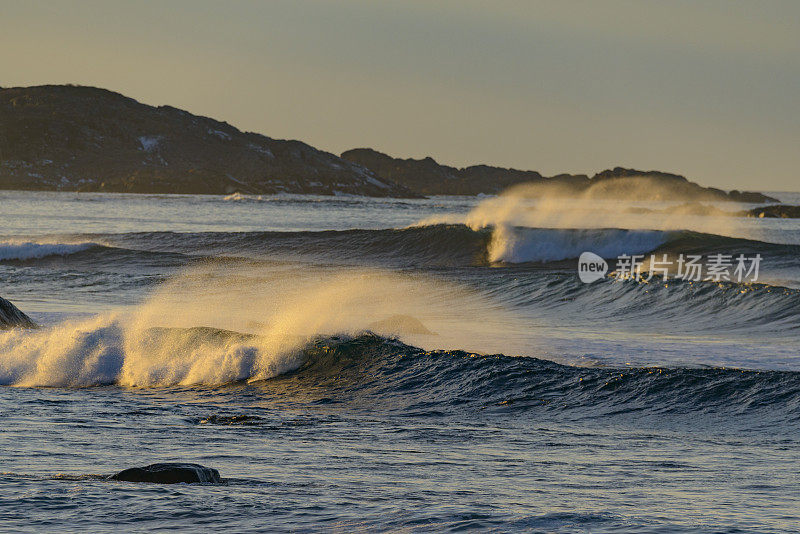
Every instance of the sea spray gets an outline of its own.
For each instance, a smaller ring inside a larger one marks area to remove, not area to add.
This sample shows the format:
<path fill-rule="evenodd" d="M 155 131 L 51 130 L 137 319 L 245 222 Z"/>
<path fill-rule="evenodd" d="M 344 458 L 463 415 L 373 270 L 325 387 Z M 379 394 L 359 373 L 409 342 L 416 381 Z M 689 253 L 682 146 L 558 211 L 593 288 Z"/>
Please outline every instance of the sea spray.
<path fill-rule="evenodd" d="M 653 190 L 653 184 L 646 180 L 628 180 L 623 190 L 614 189 L 615 195 L 609 196 L 610 181 L 595 184 L 579 195 L 569 194 L 563 188 L 542 184 L 523 184 L 511 187 L 498 196 L 485 199 L 465 215 L 444 214 L 426 218 L 411 227 L 420 227 L 442 224 L 464 224 L 475 230 L 492 228 L 492 238 L 488 248 L 489 261 L 515 263 L 534 261 L 555 261 L 578 257 L 583 251 L 591 250 L 605 257 L 650 252 L 667 240 L 667 231 L 687 230 L 724 235 L 740 235 L 741 231 L 735 217 L 717 216 L 721 211 L 713 205 L 695 206 L 690 215 L 682 204 L 675 202 L 663 208 L 663 202 L 653 202 L 652 198 L 670 198 L 668 187 L 661 185 L 659 190 Z M 572 233 L 534 231 L 529 229 L 553 229 L 576 230 Z M 657 205 L 662 209 L 655 211 L 645 207 Z M 642 233 L 614 231 L 619 230 L 638 230 Z"/>
<path fill-rule="evenodd" d="M 255 267 L 209 265 L 187 270 L 159 288 L 149 299 L 137 306 L 80 320 L 71 320 L 32 332 L 14 331 L 0 334 L 0 384 L 26 386 L 62 386 L 69 387 L 114 384 L 133 387 L 228 383 L 238 381 L 267 379 L 297 369 L 304 361 L 303 347 L 320 335 L 355 335 L 372 327 L 385 335 L 398 335 L 384 319 L 400 315 L 412 317 L 428 328 L 428 334 L 416 334 L 416 339 L 437 333 L 434 346 L 468 346 L 481 340 L 481 329 L 522 328 L 503 307 L 456 285 L 418 276 L 406 276 L 374 270 L 327 271 L 310 269 L 299 275 L 266 275 Z"/>

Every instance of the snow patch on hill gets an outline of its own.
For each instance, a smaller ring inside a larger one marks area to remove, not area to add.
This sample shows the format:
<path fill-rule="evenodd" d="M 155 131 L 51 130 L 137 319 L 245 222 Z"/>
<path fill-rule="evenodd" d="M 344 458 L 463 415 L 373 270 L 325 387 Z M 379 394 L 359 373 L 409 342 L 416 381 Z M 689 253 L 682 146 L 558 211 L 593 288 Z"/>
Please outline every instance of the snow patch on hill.
<path fill-rule="evenodd" d="M 157 149 L 162 136 L 156 135 L 151 136 L 141 136 L 137 138 L 141 146 L 141 150 L 143 150 L 146 152 L 151 152 Z"/>

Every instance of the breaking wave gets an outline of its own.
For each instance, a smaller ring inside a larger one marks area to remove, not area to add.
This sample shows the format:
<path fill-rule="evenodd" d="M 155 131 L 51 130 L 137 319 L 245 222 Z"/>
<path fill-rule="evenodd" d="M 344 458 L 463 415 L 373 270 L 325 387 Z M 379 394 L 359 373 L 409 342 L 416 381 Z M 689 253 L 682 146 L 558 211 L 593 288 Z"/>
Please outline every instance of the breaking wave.
<path fill-rule="evenodd" d="M 59 256 L 66 261 L 87 260 L 81 253 L 90 253 L 93 261 L 101 260 L 106 256 L 155 257 L 160 254 L 168 262 L 189 262 L 193 258 L 292 259 L 307 259 L 342 263 L 424 267 L 455 267 L 556 262 L 574 259 L 587 249 L 607 259 L 624 254 L 644 254 L 657 251 L 706 254 L 719 252 L 738 253 L 760 252 L 771 255 L 773 259 L 797 263 L 800 252 L 800 245 L 778 244 L 697 232 L 673 230 L 587 229 L 564 229 L 500 226 L 474 230 L 461 224 L 451 225 L 442 224 L 401 229 L 285 232 L 207 232 L 191 233 L 157 232 L 70 236 L 70 243 L 6 242 L 0 245 L 0 261 L 31 261 Z"/>
<path fill-rule="evenodd" d="M 408 413 L 442 414 L 453 410 L 536 411 L 567 413 L 576 418 L 629 414 L 644 416 L 695 413 L 763 414 L 796 423 L 800 420 L 800 373 L 784 371 L 748 371 L 739 369 L 638 367 L 617 368 L 575 367 L 534 358 L 476 354 L 462 351 L 427 351 L 370 333 L 351 336 L 325 336 L 313 338 L 293 352 L 265 359 L 252 335 L 207 328 L 155 329 L 144 332 L 138 350 L 155 351 L 159 358 L 148 357 L 129 346 L 121 329 L 113 322 L 71 331 L 62 330 L 49 336 L 61 335 L 61 343 L 48 349 L 43 342 L 27 341 L 40 352 L 39 359 L 27 368 L 15 368 L 6 361 L 0 369 L 0 383 L 30 386 L 87 387 L 113 384 L 132 387 L 187 385 L 218 385 L 245 381 L 267 395 L 278 395 L 285 400 L 322 398 L 328 403 L 350 403 L 368 410 L 382 408 Z M 0 344 L 7 351 L 12 341 L 20 339 L 6 335 Z"/>
<path fill-rule="evenodd" d="M 671 236 L 666 232 L 618 229 L 579 229 L 573 230 L 557 229 L 519 228 L 499 226 L 494 230 L 489 249 L 489 260 L 493 262 L 519 263 L 560 261 L 579 257 L 582 252 L 590 250 L 604 258 L 614 258 L 622 254 L 640 254 L 650 252 L 664 244 Z"/>
<path fill-rule="evenodd" d="M 254 340 L 253 336 L 209 328 L 172 329 L 168 328 L 150 328 L 139 330 L 132 328 L 123 317 L 110 315 L 77 322 L 68 322 L 52 327 L 35 331 L 17 329 L 0 334 L 0 383 L 4 385 L 61 387 L 84 387 L 115 384 L 133 387 L 211 384 L 221 384 L 250 379 L 276 376 L 299 365 L 293 352 L 268 352 L 262 340 Z"/>

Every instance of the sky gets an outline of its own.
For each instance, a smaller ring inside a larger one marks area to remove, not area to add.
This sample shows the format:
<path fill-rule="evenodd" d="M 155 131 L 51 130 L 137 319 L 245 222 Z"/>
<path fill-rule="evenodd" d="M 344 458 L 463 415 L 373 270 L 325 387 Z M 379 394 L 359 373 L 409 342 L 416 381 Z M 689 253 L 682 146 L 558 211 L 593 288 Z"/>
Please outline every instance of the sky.
<path fill-rule="evenodd" d="M 547 175 L 565 172 L 590 174 L 616 166 L 681 173 L 699 183 L 724 188 L 800 191 L 800 2 L 788 1 L 528 1 L 305 0 L 247 1 L 168 0 L 44 2 L 0 0 L 0 83 L 2 87 L 68 83 L 105 87 L 152 105 L 171 105 L 275 138 L 298 139 L 335 154 L 351 148 L 370 147 L 402 158 L 431 156 L 443 163 L 460 166 L 480 163 L 535 170 Z"/>

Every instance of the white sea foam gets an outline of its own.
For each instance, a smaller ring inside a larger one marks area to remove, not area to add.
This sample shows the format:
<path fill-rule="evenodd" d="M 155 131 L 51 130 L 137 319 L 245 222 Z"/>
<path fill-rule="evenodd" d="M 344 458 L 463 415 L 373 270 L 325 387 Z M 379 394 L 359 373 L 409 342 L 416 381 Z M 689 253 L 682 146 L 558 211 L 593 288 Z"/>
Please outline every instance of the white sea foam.
<path fill-rule="evenodd" d="M 245 195 L 238 192 L 233 193 L 223 197 L 223 201 L 232 201 L 236 202 L 249 201 L 262 201 L 263 197 L 260 195 Z"/>

